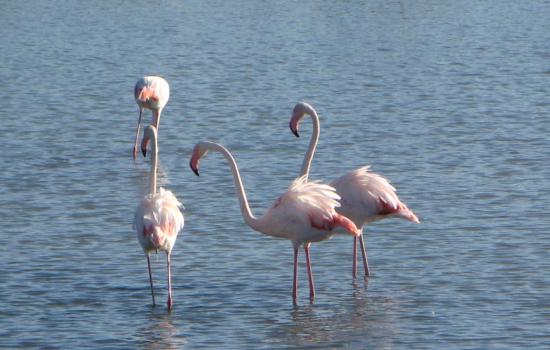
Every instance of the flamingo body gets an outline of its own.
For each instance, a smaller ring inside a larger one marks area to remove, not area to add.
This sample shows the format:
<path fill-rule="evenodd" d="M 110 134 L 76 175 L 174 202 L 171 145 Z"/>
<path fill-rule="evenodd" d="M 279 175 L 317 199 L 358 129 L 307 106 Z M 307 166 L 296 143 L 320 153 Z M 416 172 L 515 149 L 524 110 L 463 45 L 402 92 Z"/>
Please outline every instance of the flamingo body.
<path fill-rule="evenodd" d="M 419 219 L 398 197 L 395 189 L 386 178 L 370 171 L 369 166 L 364 166 L 333 180 L 330 184 L 336 191 L 341 198 L 337 212 L 351 220 L 362 232 L 365 225 L 372 222 L 391 217 L 399 217 L 419 224 Z M 316 146 L 318 142 L 320 131 L 320 122 L 316 111 L 309 103 L 301 102 L 294 107 L 289 126 L 293 134 L 298 137 L 299 123 L 306 114 L 310 116 L 313 122 L 313 131 L 307 151 L 302 164 L 301 175 L 308 176 Z M 358 237 L 360 242 L 366 276 L 369 275 L 367 257 L 362 234 Z M 356 268 L 357 236 L 354 240 L 353 268 L 352 273 L 356 277 Z"/>
<path fill-rule="evenodd" d="M 394 188 L 387 179 L 369 170 L 369 166 L 363 166 L 340 177 L 334 180 L 330 183 L 341 197 L 340 206 L 336 210 L 341 214 L 350 219 L 360 228 L 369 223 L 391 217 L 399 217 L 413 222 L 418 223 L 419 221 L 415 214 L 403 203 L 399 199 Z"/>
<path fill-rule="evenodd" d="M 272 207 L 259 219 L 259 223 L 253 228 L 267 235 L 288 239 L 297 247 L 305 243 L 318 242 L 331 238 L 334 234 L 333 229 L 340 226 L 345 232 L 352 233 L 358 232 L 356 226 L 348 219 L 337 213 L 336 209 L 339 205 L 340 198 L 332 187 L 315 182 L 307 182 L 304 176 L 294 180 L 286 192 L 280 196 Z"/>
<path fill-rule="evenodd" d="M 160 187 L 157 192 L 156 181 L 156 172 L 158 155 L 157 132 L 154 126 L 150 125 L 145 128 L 142 144 L 142 151 L 145 157 L 147 144 L 151 141 L 151 158 L 150 189 L 148 194 L 144 196 L 140 203 L 135 210 L 134 223 L 138 240 L 147 258 L 149 276 L 153 305 L 155 305 L 155 298 L 149 253 L 154 252 L 162 251 L 166 252 L 168 277 L 168 291 L 167 306 L 170 311 L 173 304 L 172 300 L 171 285 L 171 253 L 179 232 L 183 229 L 184 223 L 184 217 L 180 210 L 181 204 L 172 192 Z"/>
<path fill-rule="evenodd" d="M 184 228 L 184 218 L 179 208 L 183 206 L 171 191 L 160 188 L 157 193 L 146 195 L 136 209 L 134 221 L 138 240 L 142 248 L 146 254 L 155 251 L 160 251 L 171 252 L 178 234 Z"/>
<path fill-rule="evenodd" d="M 315 294 L 310 260 L 309 249 L 311 243 L 329 239 L 337 232 L 336 228 L 341 228 L 340 232 L 358 236 L 360 232 L 351 220 L 350 220 L 337 213 L 336 209 L 339 205 L 339 197 L 331 186 L 314 182 L 308 182 L 305 176 L 299 178 L 293 181 L 287 191 L 281 195 L 262 217 L 256 218 L 251 212 L 236 162 L 230 152 L 221 145 L 211 142 L 199 142 L 194 148 L 190 163 L 191 169 L 198 175 L 198 168 L 200 160 L 210 150 L 219 152 L 226 158 L 232 171 L 241 207 L 241 212 L 246 223 L 255 230 L 267 235 L 287 239 L 292 242 L 294 250 L 294 278 L 292 295 L 295 303 L 297 296 L 297 269 L 298 249 L 303 245 L 306 256 L 310 293 L 310 299 L 313 300 Z"/>
<path fill-rule="evenodd" d="M 166 80 L 158 76 L 144 76 L 137 81 L 134 88 L 134 97 L 140 109 L 148 109 L 153 111 L 162 110 L 168 102 L 170 94 L 169 85 Z"/>

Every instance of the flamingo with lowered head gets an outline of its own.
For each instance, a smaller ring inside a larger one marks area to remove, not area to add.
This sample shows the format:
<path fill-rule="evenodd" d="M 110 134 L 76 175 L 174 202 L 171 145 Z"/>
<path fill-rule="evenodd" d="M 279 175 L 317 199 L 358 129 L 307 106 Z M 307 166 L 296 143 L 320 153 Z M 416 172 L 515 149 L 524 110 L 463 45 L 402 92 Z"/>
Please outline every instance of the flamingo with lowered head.
<path fill-rule="evenodd" d="M 295 304 L 297 297 L 297 269 L 298 251 L 301 245 L 304 245 L 309 282 L 310 300 L 313 301 L 315 295 L 313 277 L 310 260 L 309 249 L 311 243 L 325 240 L 331 237 L 335 232 L 356 235 L 361 233 L 352 221 L 337 213 L 335 208 L 339 206 L 339 197 L 331 186 L 314 182 L 307 182 L 306 177 L 301 177 L 293 181 L 287 191 L 281 195 L 262 217 L 256 218 L 250 209 L 239 171 L 235 160 L 229 151 L 221 145 L 211 142 L 200 142 L 195 145 L 190 162 L 190 167 L 198 177 L 199 161 L 210 151 L 220 152 L 227 160 L 233 175 L 242 214 L 245 222 L 253 229 L 267 235 L 288 239 L 292 242 L 294 250 L 294 271 L 292 296 Z"/>
<path fill-rule="evenodd" d="M 153 117 L 152 123 L 158 131 L 161 113 L 169 99 L 170 91 L 169 86 L 166 80 L 158 76 L 144 76 L 137 81 L 134 88 L 134 96 L 139 108 L 139 117 L 136 132 L 135 141 L 133 149 L 133 158 L 136 159 L 138 150 L 138 141 L 141 124 L 142 114 L 144 109 L 151 109 Z"/>
<path fill-rule="evenodd" d="M 171 310 L 173 305 L 171 288 L 171 253 L 178 234 L 182 229 L 184 225 L 184 218 L 179 208 L 183 206 L 178 200 L 173 193 L 161 187 L 157 192 L 156 182 L 157 174 L 156 170 L 158 154 L 157 131 L 154 126 L 150 125 L 145 128 L 141 146 L 143 155 L 146 155 L 147 144 L 151 142 L 151 163 L 150 186 L 149 194 L 146 195 L 136 209 L 134 219 L 134 224 L 136 231 L 138 240 L 146 255 L 148 268 L 153 306 L 155 306 L 155 298 L 149 253 L 154 252 L 165 251 L 167 258 L 167 267 L 168 293 L 167 304 L 168 310 Z"/>
<path fill-rule="evenodd" d="M 362 232 L 365 225 L 371 222 L 392 217 L 399 217 L 419 224 L 419 219 L 404 203 L 399 200 L 394 188 L 389 181 L 380 175 L 370 172 L 369 166 L 363 166 L 332 181 L 330 185 L 335 188 L 341 199 L 337 212 L 350 219 Z M 306 114 L 311 117 L 313 124 L 313 130 L 308 149 L 303 161 L 300 175 L 308 177 L 314 153 L 318 142 L 320 131 L 320 123 L 318 115 L 314 108 L 309 103 L 301 102 L 295 105 L 289 124 L 290 129 L 295 136 L 299 138 L 299 123 Z M 365 276 L 369 276 L 368 260 L 362 233 L 354 238 L 352 276 L 356 278 L 357 264 L 357 241 L 359 238 L 363 260 Z"/>

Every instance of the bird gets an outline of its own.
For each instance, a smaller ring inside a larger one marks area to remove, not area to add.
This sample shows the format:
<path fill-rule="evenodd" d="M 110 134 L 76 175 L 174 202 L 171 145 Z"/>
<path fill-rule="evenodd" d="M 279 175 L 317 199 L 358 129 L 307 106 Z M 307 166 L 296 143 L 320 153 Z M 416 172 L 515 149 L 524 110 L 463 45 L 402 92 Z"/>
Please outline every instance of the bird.
<path fill-rule="evenodd" d="M 287 239 L 291 241 L 294 251 L 294 268 L 292 297 L 295 305 L 297 298 L 297 265 L 299 248 L 303 245 L 306 259 L 310 296 L 310 302 L 315 299 L 315 291 L 310 259 L 310 246 L 312 242 L 318 242 L 328 239 L 336 233 L 358 235 L 360 232 L 351 220 L 337 213 L 335 209 L 339 204 L 339 197 L 331 186 L 314 182 L 308 182 L 304 176 L 295 179 L 288 188 L 261 217 L 254 217 L 249 205 L 246 194 L 236 162 L 229 150 L 217 143 L 206 141 L 202 141 L 195 145 L 190 161 L 190 167 L 197 176 L 199 175 L 199 161 L 210 151 L 220 152 L 228 162 L 232 173 L 244 221 L 253 229 L 267 235 Z"/>
<path fill-rule="evenodd" d="M 142 114 L 144 109 L 151 109 L 153 118 L 152 123 L 158 131 L 162 111 L 169 99 L 170 91 L 169 85 L 166 80 L 158 76 L 144 76 L 137 81 L 134 88 L 134 96 L 139 108 L 139 117 L 136 132 L 135 141 L 133 149 L 133 158 L 136 159 L 138 151 L 138 141 L 141 124 Z"/>
<path fill-rule="evenodd" d="M 418 218 L 398 197 L 395 189 L 386 178 L 369 170 L 371 166 L 364 166 L 347 173 L 329 183 L 336 191 L 341 198 L 340 205 L 336 210 L 342 215 L 348 218 L 362 231 L 368 223 L 392 217 L 397 217 L 416 223 L 420 222 Z M 313 123 L 313 130 L 308 149 L 303 160 L 300 175 L 308 178 L 312 160 L 320 134 L 320 124 L 319 117 L 315 109 L 309 104 L 305 102 L 299 102 L 294 107 L 288 127 L 295 136 L 299 137 L 299 125 L 304 115 L 309 115 Z M 357 270 L 357 242 L 359 239 L 366 278 L 370 275 L 366 250 L 362 233 L 354 238 L 352 273 L 353 278 L 356 278 Z"/>
<path fill-rule="evenodd" d="M 150 183 L 149 193 L 145 195 L 135 210 L 134 223 L 138 240 L 146 256 L 148 268 L 153 306 L 156 306 L 151 268 L 150 257 L 150 252 L 155 252 L 162 251 L 166 252 L 168 289 L 167 307 L 169 311 L 173 307 L 171 284 L 171 256 L 172 250 L 179 232 L 184 228 L 184 217 L 180 209 L 183 205 L 172 192 L 161 187 L 157 190 L 156 180 L 157 176 L 156 172 L 158 155 L 157 130 L 152 124 L 145 128 L 141 148 L 143 155 L 146 156 L 147 149 L 147 145 L 151 143 L 151 160 Z"/>

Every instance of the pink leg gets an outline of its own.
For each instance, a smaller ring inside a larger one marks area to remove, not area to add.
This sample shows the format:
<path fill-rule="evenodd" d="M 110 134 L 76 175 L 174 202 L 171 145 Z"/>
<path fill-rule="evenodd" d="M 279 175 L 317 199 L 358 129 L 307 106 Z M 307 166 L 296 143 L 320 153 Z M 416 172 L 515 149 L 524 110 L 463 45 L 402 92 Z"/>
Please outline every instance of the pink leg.
<path fill-rule="evenodd" d="M 143 108 L 140 107 L 139 111 L 139 115 L 138 124 L 136 129 L 135 144 L 134 142 L 133 152 L 133 156 L 134 160 L 136 159 L 138 151 L 138 141 L 141 123 Z"/>
<path fill-rule="evenodd" d="M 355 280 L 356 277 L 357 271 L 357 237 L 354 237 L 353 254 L 352 272 L 352 276 Z"/>
<path fill-rule="evenodd" d="M 297 296 L 297 286 L 298 278 L 297 274 L 298 258 L 298 247 L 295 247 L 294 250 L 294 271 L 293 284 L 293 288 L 292 295 L 294 304 L 296 304 Z"/>
<path fill-rule="evenodd" d="M 304 252 L 305 250 L 307 268 L 308 272 L 309 282 L 310 296 L 310 300 L 313 301 L 315 297 L 315 291 L 313 277 L 310 260 L 309 250 L 310 246 L 310 243 L 306 243 L 304 246 Z"/>
<path fill-rule="evenodd" d="M 152 276 L 150 260 L 149 254 L 147 254 L 147 260 L 148 268 L 150 283 L 151 291 L 153 306 L 157 305 L 156 304 L 155 301 L 155 297 L 154 293 Z"/>
<path fill-rule="evenodd" d="M 362 233 L 359 238 L 360 242 L 361 250 L 363 259 L 363 263 L 365 272 L 365 277 L 367 277 L 370 275 L 370 271 L 369 271 L 367 255 L 366 248 L 364 243 L 364 239 Z"/>
<path fill-rule="evenodd" d="M 171 283 L 171 253 L 167 253 L 167 264 L 168 278 L 167 276 L 168 282 L 168 294 L 167 305 L 169 312 L 172 308 L 173 304 L 172 298 Z"/>

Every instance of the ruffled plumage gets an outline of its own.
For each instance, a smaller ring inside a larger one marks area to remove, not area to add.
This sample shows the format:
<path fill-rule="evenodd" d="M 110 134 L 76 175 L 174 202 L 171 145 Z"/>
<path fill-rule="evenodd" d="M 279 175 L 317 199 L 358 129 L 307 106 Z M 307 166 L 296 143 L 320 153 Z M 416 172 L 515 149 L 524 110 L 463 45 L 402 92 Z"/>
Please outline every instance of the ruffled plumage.
<path fill-rule="evenodd" d="M 335 211 L 339 204 L 340 197 L 333 187 L 313 181 L 309 181 L 303 176 L 293 181 L 288 189 L 275 203 L 260 220 L 262 224 L 259 230 L 266 234 L 290 239 L 296 244 L 319 241 L 330 238 L 336 231 L 332 232 L 336 227 L 340 227 L 339 233 L 359 234 L 358 230 L 352 222 Z"/>
<path fill-rule="evenodd" d="M 146 195 L 136 209 L 134 220 L 134 224 L 139 242 L 146 253 L 150 251 L 157 250 L 171 251 L 179 232 L 184 227 L 184 218 L 182 213 L 179 208 L 183 207 L 173 193 L 160 187 L 158 193 Z"/>
<path fill-rule="evenodd" d="M 295 200 L 308 208 L 309 212 L 322 216 L 332 214 L 335 208 L 340 206 L 339 200 L 341 199 L 332 186 L 315 181 L 308 181 L 306 176 L 301 176 L 293 181 L 289 187 L 287 192 L 281 197 L 282 201 Z"/>

